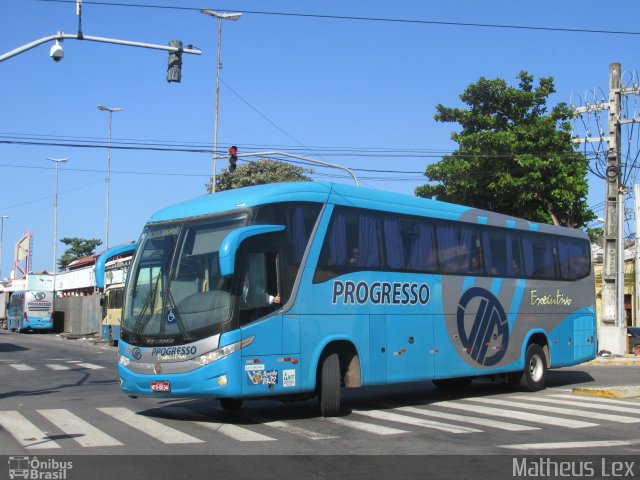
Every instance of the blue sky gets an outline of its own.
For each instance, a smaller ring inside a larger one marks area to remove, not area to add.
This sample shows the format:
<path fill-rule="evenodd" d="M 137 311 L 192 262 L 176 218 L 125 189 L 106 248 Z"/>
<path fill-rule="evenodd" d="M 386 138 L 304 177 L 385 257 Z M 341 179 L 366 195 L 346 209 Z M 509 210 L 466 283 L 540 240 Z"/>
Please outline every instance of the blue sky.
<path fill-rule="evenodd" d="M 540 0 L 536 2 L 453 0 L 447 2 L 354 0 L 288 1 L 119 0 L 128 3 L 187 7 L 191 10 L 114 7 L 84 3 L 83 34 L 160 44 L 176 38 L 202 49 L 203 56 L 184 56 L 182 83 L 166 82 L 166 52 L 72 40 L 64 41 L 65 59 L 55 64 L 48 56 L 51 44 L 41 46 L 0 63 L 0 140 L 54 143 L 106 143 L 109 116 L 95 107 L 100 104 L 127 109 L 113 115 L 113 145 L 129 142 L 186 144 L 197 149 L 211 148 L 213 140 L 217 22 L 199 13 L 198 8 L 246 12 L 238 22 L 224 22 L 223 31 L 218 146 L 239 145 L 241 154 L 252 150 L 294 149 L 298 153 L 355 168 L 418 172 L 456 145 L 449 140 L 454 124 L 438 124 L 432 119 L 437 103 L 457 107 L 462 90 L 481 77 L 502 78 L 513 84 L 520 69 L 537 77 L 554 76 L 557 91 L 550 103 L 568 102 L 571 94 L 598 87 L 608 89 L 609 63 L 620 62 L 625 72 L 639 68 L 638 35 L 576 33 L 399 22 L 362 21 L 249 13 L 272 12 L 635 32 L 640 5 L 631 0 L 609 2 Z M 27 229 L 34 234 L 33 271 L 51 269 L 53 262 L 53 204 L 55 169 L 46 157 L 69 157 L 69 162 L 60 167 L 58 237 L 105 238 L 106 149 L 0 143 L 0 214 L 12 217 L 4 222 L 2 276 L 7 276 L 12 268 L 14 244 Z M 164 206 L 203 194 L 212 169 L 211 154 L 113 149 L 111 165 L 110 246 L 136 239 L 150 214 Z M 77 33 L 75 3 L 22 0 L 3 0 L 0 21 L 0 54 L 56 32 Z M 410 194 L 427 179 L 418 173 L 360 173 L 364 186 Z M 604 199 L 602 180 L 590 177 L 589 205 L 597 206 Z M 345 175 L 320 168 L 314 178 L 349 183 Z M 394 152 L 414 149 L 420 156 L 370 155 L 372 149 Z M 352 150 L 351 154 L 332 155 L 331 149 Z M 58 256 L 66 248 L 58 244 Z"/>

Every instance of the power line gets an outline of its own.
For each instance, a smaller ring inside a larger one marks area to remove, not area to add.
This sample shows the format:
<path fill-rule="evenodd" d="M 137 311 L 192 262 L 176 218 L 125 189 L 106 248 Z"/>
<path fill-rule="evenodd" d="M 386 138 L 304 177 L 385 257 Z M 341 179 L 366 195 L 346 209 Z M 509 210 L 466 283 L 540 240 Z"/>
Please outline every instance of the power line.
<path fill-rule="evenodd" d="M 535 26 L 525 25 L 497 24 L 465 22 L 457 22 L 430 20 L 378 17 L 371 17 L 315 14 L 305 13 L 247 10 L 239 10 L 234 7 L 233 11 L 245 14 L 291 17 L 320 19 L 325 20 L 338 20 L 419 25 L 428 25 L 485 28 L 556 32 L 620 35 L 640 35 L 640 32 L 595 29 Z M 115 2 L 102 2 L 85 0 L 84 4 L 89 5 L 136 8 L 163 9 L 167 10 L 200 11 L 202 7 L 193 7 L 145 4 L 127 4 Z M 50 3 L 76 3 L 76 0 L 33 0 L 36 1 Z M 228 10 L 218 6 L 217 10 Z"/>

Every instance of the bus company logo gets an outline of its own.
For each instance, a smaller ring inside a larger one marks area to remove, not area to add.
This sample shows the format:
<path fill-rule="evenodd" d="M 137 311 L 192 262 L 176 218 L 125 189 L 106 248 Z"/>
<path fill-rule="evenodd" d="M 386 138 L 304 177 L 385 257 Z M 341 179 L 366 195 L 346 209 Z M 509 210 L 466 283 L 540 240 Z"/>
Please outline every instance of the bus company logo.
<path fill-rule="evenodd" d="M 34 298 L 39 301 L 43 300 L 46 298 L 46 294 L 43 292 L 38 292 L 34 293 Z"/>
<path fill-rule="evenodd" d="M 358 282 L 337 280 L 333 282 L 332 300 L 332 304 L 353 305 L 364 305 L 370 303 L 374 305 L 427 305 L 430 299 L 430 289 L 428 284 L 424 283 L 402 282 L 392 282 L 378 281 L 370 283 L 363 281 Z"/>
<path fill-rule="evenodd" d="M 138 347 L 134 347 L 131 352 L 132 355 L 135 360 L 140 360 L 142 356 L 142 350 Z"/>
<path fill-rule="evenodd" d="M 466 291 L 460 299 L 457 311 L 457 326 L 460 339 L 470 357 L 477 363 L 483 366 L 494 366 L 503 358 L 506 352 L 509 339 L 509 329 L 507 316 L 498 299 L 488 290 L 479 287 L 475 287 Z M 470 331 L 468 335 L 464 319 L 470 315 L 476 314 Z M 501 339 L 499 345 L 494 345 L 493 339 Z"/>

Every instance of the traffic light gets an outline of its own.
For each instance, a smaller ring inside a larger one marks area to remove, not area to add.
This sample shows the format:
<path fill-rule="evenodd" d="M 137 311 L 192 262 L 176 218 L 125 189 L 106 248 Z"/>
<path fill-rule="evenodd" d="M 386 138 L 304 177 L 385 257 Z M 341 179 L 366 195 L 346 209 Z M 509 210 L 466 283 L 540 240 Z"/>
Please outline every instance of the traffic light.
<path fill-rule="evenodd" d="M 230 146 L 228 150 L 229 156 L 229 166 L 228 168 L 229 172 L 233 172 L 236 170 L 237 156 L 237 146 Z"/>
<path fill-rule="evenodd" d="M 181 50 L 177 52 L 169 52 L 168 68 L 167 73 L 167 81 L 179 83 L 181 80 L 182 54 L 182 49 L 183 45 L 181 40 L 172 40 L 169 42 L 169 46 L 177 48 Z"/>

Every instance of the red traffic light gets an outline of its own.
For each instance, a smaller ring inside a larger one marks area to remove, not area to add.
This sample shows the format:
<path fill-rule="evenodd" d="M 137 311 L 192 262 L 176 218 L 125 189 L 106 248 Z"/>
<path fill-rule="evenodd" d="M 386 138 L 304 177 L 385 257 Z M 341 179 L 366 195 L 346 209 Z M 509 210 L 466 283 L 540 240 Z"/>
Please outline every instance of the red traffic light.
<path fill-rule="evenodd" d="M 237 146 L 230 146 L 228 150 L 229 155 L 236 155 L 237 153 Z"/>

